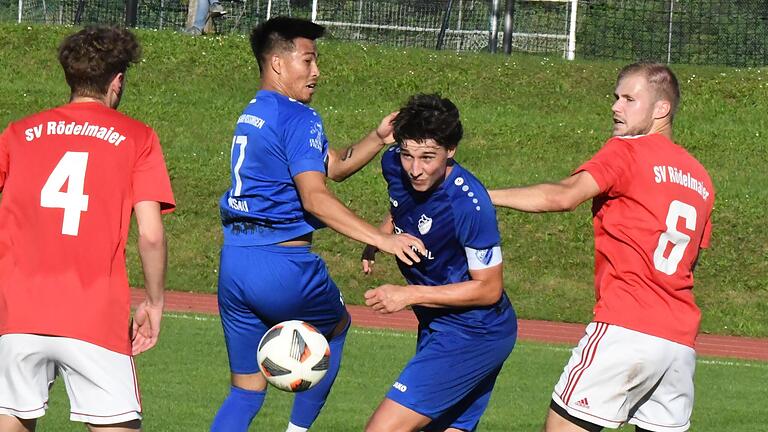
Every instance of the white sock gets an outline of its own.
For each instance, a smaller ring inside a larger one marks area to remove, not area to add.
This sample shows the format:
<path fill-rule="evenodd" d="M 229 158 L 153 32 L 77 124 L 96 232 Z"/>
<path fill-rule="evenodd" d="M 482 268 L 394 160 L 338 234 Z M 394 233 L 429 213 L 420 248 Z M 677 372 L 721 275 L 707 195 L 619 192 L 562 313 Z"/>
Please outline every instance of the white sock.
<path fill-rule="evenodd" d="M 286 432 L 306 432 L 309 430 L 306 428 L 300 427 L 293 424 L 289 422 Z"/>

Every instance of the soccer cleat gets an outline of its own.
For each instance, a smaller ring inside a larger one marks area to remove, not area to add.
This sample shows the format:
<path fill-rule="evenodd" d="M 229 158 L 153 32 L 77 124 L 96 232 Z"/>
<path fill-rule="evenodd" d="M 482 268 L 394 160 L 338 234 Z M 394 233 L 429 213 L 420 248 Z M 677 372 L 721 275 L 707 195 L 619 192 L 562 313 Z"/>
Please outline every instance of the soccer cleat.
<path fill-rule="evenodd" d="M 228 13 L 227 12 L 219 2 L 212 2 L 209 8 L 209 13 L 211 17 L 219 17 L 224 15 Z"/>

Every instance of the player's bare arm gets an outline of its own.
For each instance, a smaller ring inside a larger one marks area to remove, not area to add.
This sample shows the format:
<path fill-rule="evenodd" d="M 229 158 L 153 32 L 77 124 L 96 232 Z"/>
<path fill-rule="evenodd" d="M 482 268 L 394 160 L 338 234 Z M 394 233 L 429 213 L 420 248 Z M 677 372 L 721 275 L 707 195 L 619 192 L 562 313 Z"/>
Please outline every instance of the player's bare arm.
<path fill-rule="evenodd" d="M 372 131 L 356 144 L 343 149 L 329 149 L 328 154 L 328 177 L 335 181 L 339 182 L 344 180 L 352 175 L 359 170 L 369 162 L 387 145 L 394 141 L 392 136 L 393 130 L 391 122 L 398 112 L 394 112 L 383 118 L 376 130 Z"/>
<path fill-rule="evenodd" d="M 144 284 L 146 292 L 146 300 L 139 305 L 134 315 L 132 330 L 132 354 L 137 355 L 155 346 L 158 340 L 164 304 L 164 285 L 167 262 L 167 252 L 166 241 L 161 216 L 160 203 L 152 201 L 143 201 L 135 204 L 134 209 L 137 221 L 138 231 L 138 248 L 144 275 Z"/>
<path fill-rule="evenodd" d="M 395 255 L 401 260 L 409 265 L 420 261 L 419 251 L 423 252 L 426 248 L 421 240 L 410 235 L 385 235 L 356 215 L 339 201 L 327 187 L 324 174 L 317 171 L 305 171 L 293 177 L 299 193 L 303 208 L 312 214 L 334 230 L 352 239 L 375 246 L 382 251 Z"/>
<path fill-rule="evenodd" d="M 375 255 L 379 249 L 372 245 L 368 244 L 364 249 L 362 256 L 362 269 L 365 274 L 371 274 L 373 271 L 373 266 L 375 262 Z M 391 214 L 388 212 L 383 221 L 378 228 L 381 233 L 386 234 L 390 234 L 394 232 L 394 225 Z"/>
<path fill-rule="evenodd" d="M 556 183 L 543 183 L 530 186 L 505 189 L 489 190 L 489 194 L 494 205 L 497 206 L 506 207 L 525 212 L 549 212 L 572 211 L 582 203 L 599 194 L 600 190 L 596 180 L 586 171 L 581 171 Z"/>
<path fill-rule="evenodd" d="M 503 264 L 480 270 L 470 270 L 471 280 L 452 284 L 437 286 L 412 285 L 404 286 L 388 284 L 369 290 L 365 293 L 366 305 L 381 313 L 393 313 L 412 305 L 417 305 L 440 308 L 445 307 L 460 307 L 487 306 L 496 303 L 502 295 L 503 289 Z"/>

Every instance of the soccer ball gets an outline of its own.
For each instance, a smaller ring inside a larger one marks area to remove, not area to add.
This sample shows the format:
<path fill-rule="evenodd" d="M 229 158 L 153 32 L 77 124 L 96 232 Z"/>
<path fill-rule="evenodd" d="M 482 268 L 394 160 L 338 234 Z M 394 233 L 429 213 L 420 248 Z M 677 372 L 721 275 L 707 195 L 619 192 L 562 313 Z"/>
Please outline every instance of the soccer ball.
<path fill-rule="evenodd" d="M 289 392 L 299 392 L 307 390 L 317 384 L 325 375 L 329 367 L 330 355 L 330 350 L 327 339 L 311 325 L 299 320 L 292 320 L 277 324 L 267 331 L 260 341 L 257 353 L 257 359 L 260 370 L 269 383 L 281 390 Z"/>

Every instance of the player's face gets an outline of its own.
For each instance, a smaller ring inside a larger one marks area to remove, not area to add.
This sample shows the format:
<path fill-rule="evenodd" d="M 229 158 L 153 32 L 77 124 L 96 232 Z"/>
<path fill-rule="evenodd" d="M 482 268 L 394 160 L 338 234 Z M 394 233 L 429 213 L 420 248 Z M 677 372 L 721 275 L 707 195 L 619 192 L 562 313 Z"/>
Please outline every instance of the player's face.
<path fill-rule="evenodd" d="M 280 79 L 285 95 L 304 103 L 309 103 L 312 99 L 319 76 L 319 70 L 317 62 L 318 56 L 316 46 L 314 41 L 306 38 L 297 38 L 293 40 L 295 48 L 292 52 L 288 52 L 280 54 L 281 62 Z"/>
<path fill-rule="evenodd" d="M 411 184 L 414 190 L 421 192 L 427 191 L 439 184 L 445 179 L 448 165 L 448 161 L 455 153 L 455 149 L 450 150 L 438 145 L 433 139 L 430 139 L 420 142 L 413 140 L 406 140 L 401 144 L 400 157 L 403 168 L 407 173 Z"/>
<path fill-rule="evenodd" d="M 614 95 L 616 100 L 612 107 L 613 115 L 613 136 L 627 136 L 648 134 L 653 126 L 654 116 L 654 110 L 657 99 L 655 92 L 642 74 L 633 74 L 625 77 L 618 83 Z"/>

